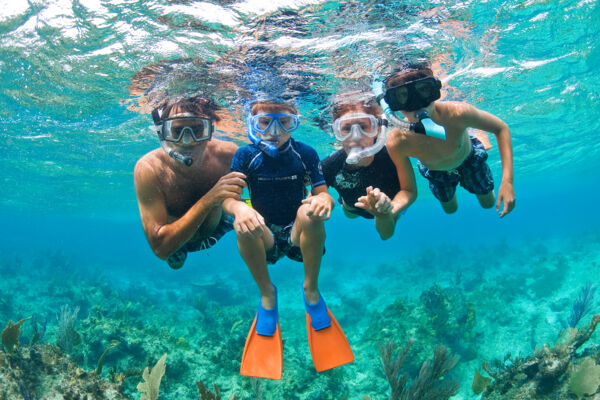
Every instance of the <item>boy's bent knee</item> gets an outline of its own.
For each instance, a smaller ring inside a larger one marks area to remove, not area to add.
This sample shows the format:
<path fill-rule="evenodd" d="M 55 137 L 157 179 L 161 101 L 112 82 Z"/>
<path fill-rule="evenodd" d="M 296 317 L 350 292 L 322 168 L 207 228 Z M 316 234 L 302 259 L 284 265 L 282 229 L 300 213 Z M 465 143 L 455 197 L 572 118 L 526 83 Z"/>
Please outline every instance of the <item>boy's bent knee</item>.
<path fill-rule="evenodd" d="M 452 214 L 456 212 L 458 208 L 458 204 L 455 196 L 453 199 L 447 202 L 440 202 L 441 205 L 445 213 L 450 214 Z"/>
<path fill-rule="evenodd" d="M 479 195 L 477 195 L 478 200 L 482 208 L 487 209 L 494 207 L 495 203 L 495 195 L 493 191 L 490 192 L 485 194 Z"/>

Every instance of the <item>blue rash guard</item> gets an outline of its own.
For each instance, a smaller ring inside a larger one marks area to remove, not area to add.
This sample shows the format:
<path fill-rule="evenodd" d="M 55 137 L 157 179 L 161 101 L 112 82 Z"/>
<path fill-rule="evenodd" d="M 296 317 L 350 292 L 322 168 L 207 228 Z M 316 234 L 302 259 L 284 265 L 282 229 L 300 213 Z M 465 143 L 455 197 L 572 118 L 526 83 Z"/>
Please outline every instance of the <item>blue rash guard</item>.
<path fill-rule="evenodd" d="M 320 161 L 317 153 L 312 147 L 291 139 L 279 149 L 279 155 L 273 158 L 265 154 L 256 146 L 252 144 L 240 148 L 236 151 L 232 163 L 231 170 L 246 174 L 252 207 L 264 217 L 266 223 L 284 226 L 288 225 L 294 221 L 297 211 L 307 194 L 306 186 L 311 185 L 312 189 L 326 184 L 321 170 Z"/>

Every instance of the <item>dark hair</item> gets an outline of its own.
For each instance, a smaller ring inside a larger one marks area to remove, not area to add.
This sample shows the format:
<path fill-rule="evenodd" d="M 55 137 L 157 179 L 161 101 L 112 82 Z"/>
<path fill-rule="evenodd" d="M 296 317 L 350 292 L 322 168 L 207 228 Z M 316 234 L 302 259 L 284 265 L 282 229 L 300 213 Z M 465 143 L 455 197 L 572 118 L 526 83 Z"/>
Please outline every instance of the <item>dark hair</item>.
<path fill-rule="evenodd" d="M 298 110 L 290 103 L 286 102 L 282 102 L 274 100 L 260 100 L 262 101 L 257 101 L 251 104 L 250 109 L 250 113 L 255 116 L 259 111 L 263 111 L 270 112 L 275 109 L 283 109 L 293 114 L 298 114 Z"/>
<path fill-rule="evenodd" d="M 215 121 L 220 121 L 220 117 L 215 112 L 221 108 L 218 104 L 212 100 L 208 98 L 200 96 L 196 96 L 189 98 L 178 98 L 167 102 L 162 108 L 161 120 L 168 118 L 172 111 L 185 112 L 191 113 L 195 115 L 204 115 Z"/>
<path fill-rule="evenodd" d="M 352 110 L 359 109 L 363 110 L 368 113 L 379 117 L 383 112 L 382 108 L 378 103 L 374 94 L 370 90 L 369 88 L 361 87 L 360 88 L 346 89 L 337 94 L 332 101 L 330 109 L 331 109 L 332 121 L 334 121 L 342 115 Z"/>
<path fill-rule="evenodd" d="M 429 64 L 425 62 L 419 62 L 417 63 L 412 63 L 404 65 L 394 70 L 391 74 L 386 80 L 385 84 L 386 88 L 388 88 L 404 84 L 404 83 L 427 77 L 433 77 L 433 72 L 431 69 Z"/>

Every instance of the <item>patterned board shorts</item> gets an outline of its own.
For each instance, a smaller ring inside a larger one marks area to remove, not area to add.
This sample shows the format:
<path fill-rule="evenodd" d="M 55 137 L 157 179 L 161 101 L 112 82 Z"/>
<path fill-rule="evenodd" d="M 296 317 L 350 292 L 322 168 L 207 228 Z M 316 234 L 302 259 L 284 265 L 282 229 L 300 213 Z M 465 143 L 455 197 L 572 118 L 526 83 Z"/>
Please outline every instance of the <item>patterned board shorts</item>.
<path fill-rule="evenodd" d="M 267 252 L 267 262 L 270 264 L 275 264 L 278 260 L 284 256 L 286 256 L 294 261 L 303 262 L 303 259 L 300 247 L 294 245 L 291 241 L 291 234 L 293 223 L 285 226 L 270 224 L 268 226 L 274 237 L 274 247 Z M 323 255 L 325 252 L 325 247 L 323 250 Z"/>
<path fill-rule="evenodd" d="M 458 184 L 473 194 L 485 194 L 493 191 L 494 186 L 493 177 L 490 169 L 486 162 L 488 155 L 482 143 L 474 137 L 471 137 L 472 150 L 462 164 L 455 169 L 446 171 L 434 170 L 430 170 L 419 161 L 418 166 L 421 175 L 428 179 L 430 188 L 436 198 L 442 202 L 448 202 L 453 198 Z"/>
<path fill-rule="evenodd" d="M 187 253 L 208 249 L 215 245 L 225 234 L 233 229 L 234 217 L 223 212 L 218 225 L 210 236 L 200 241 L 190 241 L 185 244 L 168 258 L 167 261 L 170 267 L 174 269 L 178 269 L 182 267 L 187 257 Z"/>

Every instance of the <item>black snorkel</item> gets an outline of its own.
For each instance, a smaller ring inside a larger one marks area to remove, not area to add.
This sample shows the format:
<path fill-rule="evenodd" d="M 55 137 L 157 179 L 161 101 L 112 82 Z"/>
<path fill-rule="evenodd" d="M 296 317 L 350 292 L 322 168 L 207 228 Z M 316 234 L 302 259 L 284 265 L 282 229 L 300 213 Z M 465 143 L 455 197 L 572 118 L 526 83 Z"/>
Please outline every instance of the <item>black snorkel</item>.
<path fill-rule="evenodd" d="M 413 123 L 399 119 L 390 108 L 385 99 L 385 88 L 384 81 L 380 78 L 376 77 L 373 81 L 372 88 L 378 102 L 382 108 L 387 119 L 394 125 L 402 129 L 444 140 L 446 139 L 445 129 L 441 126 L 432 121 L 426 109 L 421 109 L 415 112 L 415 117 L 419 119 L 419 122 Z"/>
<path fill-rule="evenodd" d="M 162 131 L 162 121 L 159 109 L 154 109 L 151 114 L 153 119 L 154 124 L 154 128 L 158 136 L 160 143 L 161 147 L 168 155 L 168 156 L 181 163 L 189 167 L 194 163 L 192 157 L 183 154 L 169 147 L 164 139 L 164 135 Z"/>

